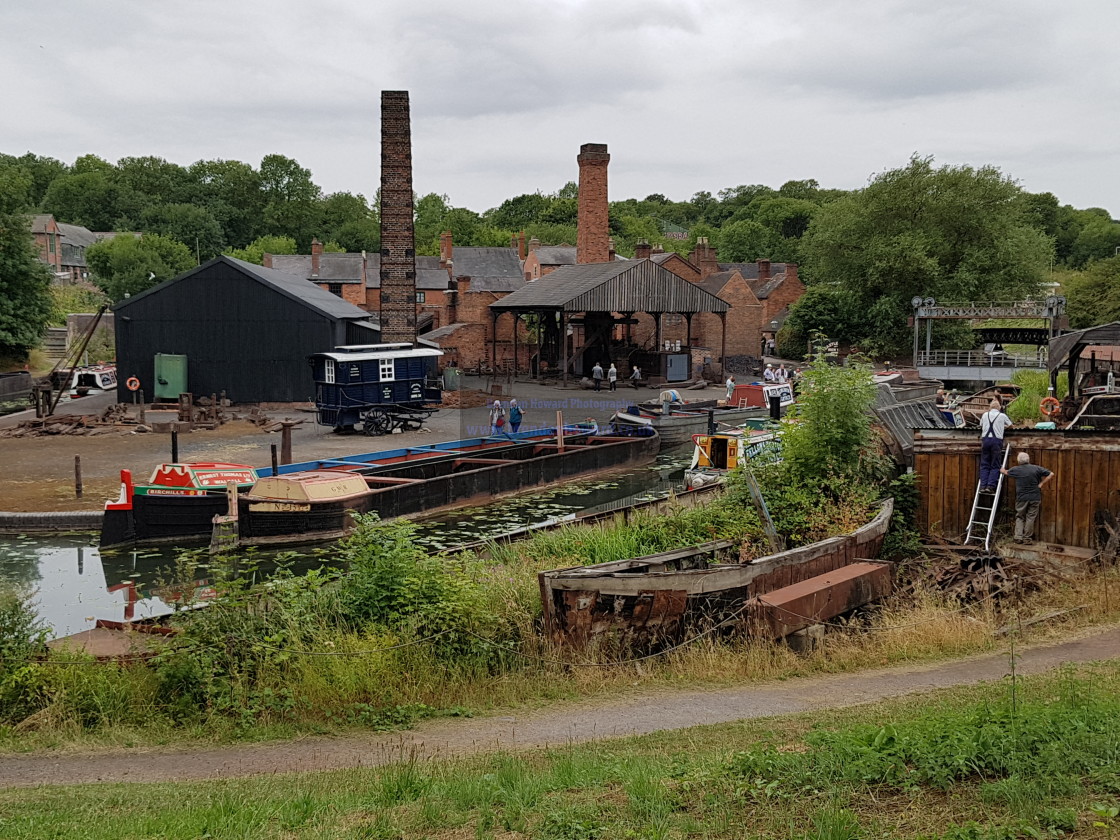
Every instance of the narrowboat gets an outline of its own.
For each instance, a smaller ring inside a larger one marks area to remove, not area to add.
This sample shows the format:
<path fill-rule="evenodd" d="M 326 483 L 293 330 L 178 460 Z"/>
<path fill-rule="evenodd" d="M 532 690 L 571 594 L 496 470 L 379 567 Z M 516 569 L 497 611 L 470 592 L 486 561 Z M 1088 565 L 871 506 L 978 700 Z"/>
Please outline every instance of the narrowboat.
<path fill-rule="evenodd" d="M 353 512 L 375 511 L 384 519 L 421 514 L 603 470 L 631 466 L 654 458 L 660 445 L 653 430 L 609 429 L 602 433 L 594 426 L 578 424 L 557 429 L 550 428 L 283 465 L 277 469 L 242 467 L 243 476 L 216 473 L 210 485 L 201 484 L 201 476 L 188 485 L 179 473 L 195 474 L 197 465 L 165 465 L 157 470 L 149 484 L 134 488 L 128 471 L 122 471 L 121 498 L 106 504 L 101 537 L 102 547 L 130 543 L 206 540 L 212 535 L 214 517 L 236 514 L 238 542 L 255 544 L 314 541 L 342 536 L 351 526 Z M 236 511 L 231 510 L 228 481 L 236 484 Z"/>
<path fill-rule="evenodd" d="M 692 462 L 685 472 L 685 483 L 690 490 L 721 482 L 728 473 L 738 467 L 745 467 L 752 458 L 780 457 L 779 431 L 773 428 L 763 428 L 760 423 L 756 428 L 745 427 L 708 434 L 693 435 L 694 449 Z"/>
<path fill-rule="evenodd" d="M 685 401 L 677 390 L 662 391 L 658 402 L 647 402 L 627 407 L 624 411 L 616 412 L 611 419 L 613 424 L 648 427 L 657 431 L 663 447 L 670 447 L 690 442 L 693 435 L 721 427 L 734 427 L 749 420 L 769 417 L 769 409 L 746 402 L 729 404 L 712 399 Z M 783 407 L 792 403 L 792 390 L 787 386 L 765 386 L 787 388 L 790 400 L 782 402 Z"/>
<path fill-rule="evenodd" d="M 117 387 L 116 367 L 112 365 L 92 365 L 74 368 L 68 389 L 68 394 L 71 399 L 86 396 L 93 393 L 99 393 L 109 391 L 114 391 Z"/>

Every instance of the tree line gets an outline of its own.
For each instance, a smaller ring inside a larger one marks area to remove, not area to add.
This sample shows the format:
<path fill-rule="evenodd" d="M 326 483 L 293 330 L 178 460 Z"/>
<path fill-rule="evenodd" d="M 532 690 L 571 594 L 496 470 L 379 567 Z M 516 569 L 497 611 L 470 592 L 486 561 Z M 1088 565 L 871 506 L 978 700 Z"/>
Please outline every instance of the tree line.
<path fill-rule="evenodd" d="M 904 166 L 875 175 L 863 189 L 823 189 L 816 180 L 791 180 L 776 188 L 755 184 L 697 193 L 686 201 L 673 201 L 661 194 L 610 202 L 610 228 L 618 253 L 629 257 L 640 240 L 687 254 L 703 236 L 717 247 L 721 262 L 796 262 L 810 291 L 793 310 L 780 338 L 794 348 L 814 329 L 873 353 L 896 353 L 908 346 L 907 318 L 912 295 L 948 300 L 1008 299 L 1036 293 L 1049 276 L 1064 284 L 1074 325 L 1120 315 L 1116 259 L 1120 226 L 1104 208 L 1076 209 L 1049 193 L 1029 193 L 994 167 L 936 166 L 931 158 L 914 157 Z M 285 155 L 266 155 L 258 165 L 228 160 L 202 160 L 185 167 L 154 156 L 123 158 L 114 164 L 94 155 L 81 156 L 72 164 L 31 153 L 0 158 L 0 232 L 27 230 L 4 220 L 41 212 L 94 231 L 134 231 L 143 237 L 117 237 L 87 249 L 92 278 L 116 301 L 224 252 L 259 263 L 264 253 L 307 253 L 315 237 L 330 251 L 376 251 L 380 248 L 377 197 L 347 192 L 324 193 L 309 170 Z M 519 194 L 484 212 L 452 206 L 447 196 L 432 193 L 415 198 L 417 254 L 438 254 L 440 232 L 450 229 L 457 245 L 506 246 L 518 231 L 547 244 L 576 243 L 577 186 L 571 181 L 552 193 Z M 0 352 L 25 346 L 36 329 L 32 311 L 45 292 L 24 294 L 25 289 L 42 287 L 42 277 L 15 288 L 16 263 L 26 266 L 28 247 L 0 243 L 0 264 L 10 304 L 0 303 Z"/>

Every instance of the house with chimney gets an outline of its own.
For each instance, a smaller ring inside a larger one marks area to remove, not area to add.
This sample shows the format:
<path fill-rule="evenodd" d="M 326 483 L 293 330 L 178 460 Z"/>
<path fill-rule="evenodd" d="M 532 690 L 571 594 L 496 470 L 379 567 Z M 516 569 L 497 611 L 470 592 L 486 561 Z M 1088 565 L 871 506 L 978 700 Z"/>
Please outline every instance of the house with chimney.
<path fill-rule="evenodd" d="M 82 226 L 56 222 L 52 214 L 36 214 L 31 221 L 31 233 L 37 249 L 40 260 L 49 266 L 56 281 L 64 283 L 88 278 L 89 272 L 85 257 L 85 249 L 100 240 L 104 235 L 94 233 Z"/>

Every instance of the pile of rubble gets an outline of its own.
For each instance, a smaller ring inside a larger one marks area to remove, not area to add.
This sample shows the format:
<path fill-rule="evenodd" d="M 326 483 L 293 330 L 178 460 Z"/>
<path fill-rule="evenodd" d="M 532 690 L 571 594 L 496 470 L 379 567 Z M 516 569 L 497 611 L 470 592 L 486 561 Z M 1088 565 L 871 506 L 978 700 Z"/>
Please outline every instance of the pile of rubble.
<path fill-rule="evenodd" d="M 444 391 L 442 395 L 442 408 L 453 409 L 462 409 L 473 408 L 487 405 L 492 400 L 487 394 L 479 390 L 463 390 Z"/>
<path fill-rule="evenodd" d="M 726 374 L 756 377 L 760 375 L 763 369 L 763 359 L 747 354 L 725 356 L 723 367 Z"/>
<path fill-rule="evenodd" d="M 937 590 L 953 597 L 962 604 L 976 603 L 992 599 L 1019 598 L 1060 580 L 1060 575 L 1036 563 L 986 552 L 963 552 L 946 550 L 933 553 L 918 568 L 912 568 L 908 588 L 912 591 Z"/>

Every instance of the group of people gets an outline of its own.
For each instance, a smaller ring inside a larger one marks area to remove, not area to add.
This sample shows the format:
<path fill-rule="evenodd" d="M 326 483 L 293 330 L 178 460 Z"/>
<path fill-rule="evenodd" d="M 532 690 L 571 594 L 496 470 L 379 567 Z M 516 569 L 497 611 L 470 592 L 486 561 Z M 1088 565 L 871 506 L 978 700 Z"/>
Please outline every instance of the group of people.
<path fill-rule="evenodd" d="M 609 368 L 605 371 L 600 363 L 596 362 L 592 369 L 592 373 L 591 377 L 595 391 L 601 391 L 601 386 L 604 379 L 606 379 L 610 391 L 616 391 L 619 372 L 614 363 L 609 363 Z M 641 379 L 641 370 L 637 365 L 633 365 L 629 379 L 636 387 Z"/>
<path fill-rule="evenodd" d="M 981 446 L 980 469 L 980 493 L 995 494 L 1001 474 L 1016 480 L 1016 513 L 1013 539 L 1018 543 L 1032 543 L 1034 531 L 1042 500 L 1041 488 L 1053 477 L 1053 473 L 1043 467 L 1031 464 L 1028 452 L 1019 452 L 1016 457 L 1016 465 L 1009 469 L 1003 468 L 1004 435 L 1007 429 L 1013 426 L 1013 421 L 1003 411 L 1001 400 L 993 399 L 990 403 L 989 409 L 981 418 L 980 424 Z"/>
<path fill-rule="evenodd" d="M 490 410 L 490 419 L 491 433 L 496 436 L 507 432 L 512 433 L 517 433 L 523 420 L 524 414 L 516 399 L 510 399 L 508 413 L 499 400 L 495 400 Z"/>
<path fill-rule="evenodd" d="M 766 363 L 763 373 L 763 380 L 768 383 L 784 384 L 790 381 L 796 376 L 799 371 L 790 373 L 782 362 L 776 370 L 771 363 Z"/>

